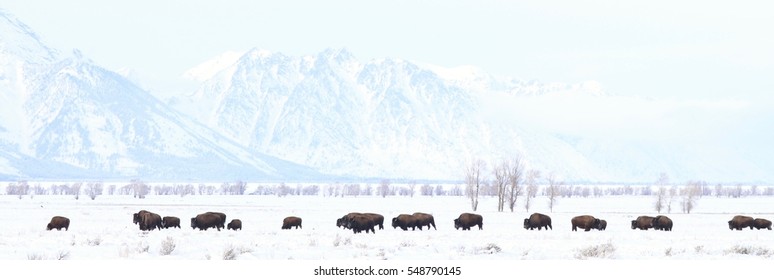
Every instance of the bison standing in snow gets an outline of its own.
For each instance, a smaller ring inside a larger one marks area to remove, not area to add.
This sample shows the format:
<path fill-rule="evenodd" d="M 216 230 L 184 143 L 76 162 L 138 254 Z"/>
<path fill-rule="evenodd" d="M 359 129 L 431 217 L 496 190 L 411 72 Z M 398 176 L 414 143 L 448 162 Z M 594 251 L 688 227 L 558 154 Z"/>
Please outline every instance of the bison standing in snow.
<path fill-rule="evenodd" d="M 454 223 L 455 229 L 461 228 L 464 230 L 470 230 L 471 227 L 478 226 L 479 230 L 482 230 L 483 221 L 483 217 L 478 214 L 467 213 L 463 213 L 456 219 L 454 219 Z"/>
<path fill-rule="evenodd" d="M 53 229 L 61 230 L 63 227 L 67 232 L 69 229 L 70 219 L 65 217 L 59 216 L 53 216 L 47 226 L 47 230 L 50 230 L 49 231 Z"/>

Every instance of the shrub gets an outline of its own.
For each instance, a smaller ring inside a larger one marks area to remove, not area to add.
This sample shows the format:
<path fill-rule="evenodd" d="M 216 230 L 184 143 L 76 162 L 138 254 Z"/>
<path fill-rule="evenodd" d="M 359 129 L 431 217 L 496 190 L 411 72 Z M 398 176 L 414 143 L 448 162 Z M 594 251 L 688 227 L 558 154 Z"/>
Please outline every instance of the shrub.
<path fill-rule="evenodd" d="M 738 254 L 751 255 L 769 257 L 774 253 L 770 249 L 763 247 L 757 246 L 759 247 L 748 246 L 736 245 L 729 249 L 725 250 L 725 254 Z"/>
<path fill-rule="evenodd" d="M 174 250 L 176 246 L 175 242 L 173 238 L 168 236 L 166 239 L 162 240 L 160 248 L 160 254 L 163 255 L 170 255 Z"/>
<path fill-rule="evenodd" d="M 601 258 L 610 258 L 614 253 L 616 249 L 614 245 L 609 242 L 608 243 L 590 246 L 582 249 L 578 249 L 575 255 L 576 259 Z"/>
<path fill-rule="evenodd" d="M 492 243 L 488 243 L 488 244 L 482 247 L 480 247 L 476 248 L 474 253 L 477 254 L 495 254 L 500 252 L 503 250 L 496 244 Z"/>

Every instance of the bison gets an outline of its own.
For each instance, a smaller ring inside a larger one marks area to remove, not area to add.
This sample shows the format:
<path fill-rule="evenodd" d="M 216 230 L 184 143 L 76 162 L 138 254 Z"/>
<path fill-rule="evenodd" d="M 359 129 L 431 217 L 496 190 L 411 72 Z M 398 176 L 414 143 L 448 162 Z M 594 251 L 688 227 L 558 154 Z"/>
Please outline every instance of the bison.
<path fill-rule="evenodd" d="M 672 220 L 668 217 L 660 215 L 654 218 L 651 222 L 651 227 L 655 229 L 656 230 L 671 231 L 672 229 L 673 224 Z"/>
<path fill-rule="evenodd" d="M 540 231 L 544 226 L 547 231 L 549 228 L 552 230 L 551 218 L 546 215 L 538 213 L 534 213 L 528 218 L 524 219 L 524 229 L 534 230 L 536 228 Z"/>
<path fill-rule="evenodd" d="M 400 214 L 392 219 L 392 224 L 393 228 L 401 227 L 400 228 L 405 231 L 409 229 L 407 228 L 412 228 L 412 230 L 415 230 L 417 226 L 417 218 L 413 215 L 404 214 Z"/>
<path fill-rule="evenodd" d="M 60 231 L 63 227 L 67 232 L 69 230 L 69 226 L 70 222 L 69 218 L 64 217 L 60 216 L 53 216 L 47 226 L 47 230 L 49 230 L 56 229 Z"/>
<path fill-rule="evenodd" d="M 632 220 L 631 223 L 631 227 L 634 231 L 634 229 L 647 230 L 652 227 L 653 223 L 651 222 L 656 218 L 649 216 L 638 216 L 636 220 Z"/>
<path fill-rule="evenodd" d="M 755 228 L 754 227 L 754 220 L 752 217 L 740 215 L 737 215 L 732 218 L 732 220 L 728 221 L 729 228 L 732 230 L 736 229 L 737 230 L 741 230 L 746 227 L 748 227 L 751 229 Z"/>
<path fill-rule="evenodd" d="M 769 230 L 772 230 L 772 222 L 769 220 L 761 218 L 755 218 L 753 222 L 753 227 L 754 227 L 759 230 L 765 228 Z"/>
<path fill-rule="evenodd" d="M 166 216 L 162 218 L 162 224 L 163 228 L 167 229 L 171 227 L 174 227 L 181 228 L 180 223 L 180 219 L 177 217 L 170 216 Z"/>
<path fill-rule="evenodd" d="M 355 212 L 351 212 L 338 219 L 337 220 L 337 227 L 342 227 L 346 229 L 349 229 L 348 224 L 350 220 L 356 216 L 363 215 L 362 213 Z"/>
<path fill-rule="evenodd" d="M 135 224 L 139 224 L 141 221 L 141 217 L 146 213 L 150 213 L 149 211 L 145 210 L 141 210 L 136 213 L 133 214 L 133 223 Z"/>
<path fill-rule="evenodd" d="M 601 221 L 593 216 L 589 215 L 583 215 L 581 216 L 576 216 L 571 219 L 572 231 L 577 231 L 577 228 L 581 228 L 585 231 L 589 231 L 594 228 L 594 229 L 598 229 Z"/>
<path fill-rule="evenodd" d="M 368 233 L 369 229 L 373 233 L 375 233 L 374 225 L 375 226 L 374 220 L 370 217 L 366 215 L 358 215 L 351 218 L 347 223 L 347 228 L 352 229 L 355 234 L 364 231 Z"/>
<path fill-rule="evenodd" d="M 302 219 L 298 217 L 292 216 L 290 216 L 283 219 L 283 223 L 281 229 L 290 229 L 294 227 L 297 229 L 302 227 Z"/>
<path fill-rule="evenodd" d="M 242 228 L 242 223 L 240 219 L 233 219 L 228 223 L 227 228 L 228 230 L 232 230 L 233 229 L 234 231 L 243 229 Z"/>
<path fill-rule="evenodd" d="M 383 224 L 384 222 L 384 216 L 379 214 L 373 213 L 366 213 L 363 215 L 365 215 L 370 218 L 371 218 L 372 222 L 373 220 L 374 226 L 378 225 L 380 230 L 383 230 L 384 228 Z"/>
<path fill-rule="evenodd" d="M 206 230 L 209 228 L 216 228 L 219 232 L 221 228 L 220 225 L 223 224 L 222 220 L 220 215 L 215 214 L 211 213 L 204 213 L 200 214 L 193 218 L 191 218 L 191 227 L 194 229 L 198 228 L 200 230 Z"/>
<path fill-rule="evenodd" d="M 140 219 L 139 226 L 140 230 L 147 231 L 157 229 L 161 230 L 163 226 L 162 225 L 162 219 L 160 215 L 155 213 L 147 212 L 140 215 Z"/>
<path fill-rule="evenodd" d="M 419 212 L 416 212 L 412 214 L 416 219 L 416 224 L 417 226 L 421 231 L 424 226 L 427 226 L 429 231 L 431 225 L 434 229 L 435 229 L 437 230 L 436 226 L 434 222 L 434 217 L 430 214 L 423 213 Z"/>
<path fill-rule="evenodd" d="M 479 230 L 482 230 L 483 221 L 483 217 L 481 215 L 469 213 L 463 213 L 456 219 L 454 219 L 454 225 L 455 229 L 463 228 L 461 230 L 470 230 L 471 227 L 478 226 Z"/>
<path fill-rule="evenodd" d="M 221 223 L 217 226 L 220 228 L 225 228 L 226 214 L 219 212 L 206 212 L 206 213 L 218 215 L 220 218 Z"/>
<path fill-rule="evenodd" d="M 598 226 L 597 229 L 601 231 L 604 231 L 606 228 L 607 224 L 606 220 L 602 219 L 601 218 Z"/>

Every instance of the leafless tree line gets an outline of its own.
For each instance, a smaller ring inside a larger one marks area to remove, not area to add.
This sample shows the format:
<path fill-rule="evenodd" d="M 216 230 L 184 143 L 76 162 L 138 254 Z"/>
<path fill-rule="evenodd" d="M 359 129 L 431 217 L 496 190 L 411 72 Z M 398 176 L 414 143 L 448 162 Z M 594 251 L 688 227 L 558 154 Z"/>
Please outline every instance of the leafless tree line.
<path fill-rule="evenodd" d="M 479 197 L 496 197 L 496 207 L 497 211 L 515 211 L 517 206 L 528 211 L 533 206 L 535 197 L 540 196 L 547 197 L 552 208 L 559 198 L 580 197 L 593 197 L 627 195 L 650 196 L 655 197 L 654 207 L 659 211 L 670 212 L 674 210 L 689 212 L 695 208 L 700 198 L 706 196 L 737 198 L 749 196 L 774 196 L 774 187 L 762 187 L 738 184 L 730 186 L 718 184 L 711 186 L 706 181 L 690 181 L 680 185 L 670 184 L 668 180 L 645 186 L 612 186 L 576 185 L 563 183 L 550 174 L 544 177 L 540 171 L 525 168 L 524 161 L 512 160 L 494 165 L 491 172 L 486 170 L 486 164 L 480 164 L 481 172 L 478 180 L 471 180 L 471 185 L 449 184 L 445 185 L 422 183 L 393 184 L 388 179 L 377 183 L 349 183 L 345 184 L 333 183 L 325 185 L 311 184 L 299 184 L 291 186 L 284 183 L 274 184 L 263 184 L 253 187 L 249 193 L 247 183 L 241 181 L 222 183 L 219 187 L 207 184 L 157 184 L 152 186 L 140 180 L 134 180 L 122 186 L 114 185 L 105 186 L 102 181 L 88 181 L 65 184 L 52 184 L 46 187 L 40 183 L 21 181 L 8 183 L 4 194 L 22 197 L 40 195 L 72 195 L 77 199 L 82 194 L 94 199 L 101 195 L 131 195 L 140 199 L 151 193 L 155 195 L 252 195 L 345 197 L 368 196 L 467 196 L 472 208 L 474 201 L 471 196 L 477 192 Z M 479 181 L 478 185 L 473 185 L 474 181 Z"/>

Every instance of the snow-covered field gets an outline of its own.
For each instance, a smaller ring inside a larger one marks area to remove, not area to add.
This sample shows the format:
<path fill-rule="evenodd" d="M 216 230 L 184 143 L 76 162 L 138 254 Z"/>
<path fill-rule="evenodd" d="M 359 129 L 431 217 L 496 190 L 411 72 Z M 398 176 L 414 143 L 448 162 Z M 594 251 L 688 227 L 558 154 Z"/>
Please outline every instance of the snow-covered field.
<path fill-rule="evenodd" d="M 54 260 L 58 259 L 92 261 L 147 260 L 221 260 L 226 259 L 272 261 L 282 260 L 355 263 L 369 261 L 379 263 L 423 261 L 445 261 L 453 263 L 479 263 L 483 261 L 544 260 L 554 261 L 599 260 L 683 260 L 770 261 L 774 252 L 774 231 L 754 230 L 730 231 L 726 222 L 734 215 L 742 214 L 774 220 L 774 197 L 754 196 L 739 198 L 702 197 L 692 214 L 681 214 L 677 200 L 670 216 L 674 222 L 673 232 L 631 230 L 630 221 L 640 215 L 658 215 L 653 208 L 654 198 L 649 196 L 617 196 L 560 198 L 551 213 L 546 197 L 536 197 L 528 214 L 519 203 L 515 213 L 496 211 L 496 198 L 482 197 L 478 213 L 484 216 L 483 230 L 455 231 L 452 220 L 462 213 L 471 211 L 468 198 L 453 196 L 418 196 L 358 197 L 219 195 L 163 196 L 149 195 L 143 200 L 131 196 L 103 195 L 91 200 L 83 195 L 78 201 L 72 196 L 18 196 L 2 195 L 0 199 L 0 264 L 33 259 Z M 375 212 L 385 216 L 385 228 L 373 234 L 358 234 L 336 227 L 335 220 L 350 212 Z M 243 221 L 243 231 L 192 230 L 189 218 L 207 210 L 227 213 L 227 221 L 236 218 Z M 142 209 L 180 218 L 183 228 L 144 232 L 132 223 L 132 214 Z M 438 230 L 404 231 L 390 227 L 390 220 L 400 213 L 426 212 L 434 215 Z M 582 214 L 590 214 L 608 221 L 607 231 L 571 232 L 570 218 Z M 534 211 L 552 216 L 553 230 L 524 230 L 523 219 Z M 68 231 L 46 231 L 46 225 L 54 215 L 66 216 L 72 220 Z M 281 231 L 282 218 L 291 215 L 303 218 L 303 229 Z"/>

